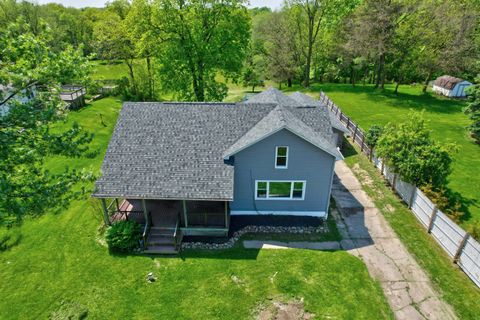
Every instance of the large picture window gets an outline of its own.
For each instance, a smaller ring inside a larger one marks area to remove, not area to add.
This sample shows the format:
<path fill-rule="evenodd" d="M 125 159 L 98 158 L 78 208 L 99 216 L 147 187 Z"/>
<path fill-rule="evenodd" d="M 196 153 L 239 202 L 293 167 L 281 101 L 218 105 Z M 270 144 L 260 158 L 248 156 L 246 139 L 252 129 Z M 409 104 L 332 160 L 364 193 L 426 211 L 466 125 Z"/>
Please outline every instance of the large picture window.
<path fill-rule="evenodd" d="M 280 169 L 287 169 L 288 165 L 288 147 L 286 146 L 277 146 L 276 148 L 275 167 L 275 168 Z"/>
<path fill-rule="evenodd" d="M 304 200 L 306 181 L 276 181 L 256 180 L 255 200 Z"/>

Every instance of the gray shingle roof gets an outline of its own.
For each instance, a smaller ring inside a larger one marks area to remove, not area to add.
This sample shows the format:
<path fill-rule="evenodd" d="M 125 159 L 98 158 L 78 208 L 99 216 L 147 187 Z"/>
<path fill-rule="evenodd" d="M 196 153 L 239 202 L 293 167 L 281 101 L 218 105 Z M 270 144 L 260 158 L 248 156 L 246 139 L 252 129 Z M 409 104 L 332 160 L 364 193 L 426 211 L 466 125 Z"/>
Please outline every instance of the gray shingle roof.
<path fill-rule="evenodd" d="M 93 197 L 112 197 L 160 199 L 233 200 L 234 167 L 223 162 L 225 157 L 238 151 L 278 130 L 287 129 L 313 144 L 338 158 L 342 157 L 335 146 L 329 117 L 326 108 L 308 107 L 275 89 L 269 89 L 245 102 L 235 104 L 221 103 L 124 103 L 107 150 L 102 167 L 102 175 L 97 181 Z"/>
<path fill-rule="evenodd" d="M 342 156 L 333 143 L 329 136 L 325 137 L 325 135 L 320 132 L 313 130 L 313 128 L 307 125 L 286 108 L 281 106 L 278 106 L 274 109 L 229 148 L 225 152 L 223 156 L 226 158 L 252 145 L 270 135 L 283 129 L 286 129 L 306 140 L 321 149 L 329 153 L 339 159 L 343 158 Z"/>
<path fill-rule="evenodd" d="M 350 133 L 348 129 L 341 122 L 330 109 L 329 109 L 322 103 L 318 100 L 316 100 L 311 97 L 298 91 L 291 94 L 290 97 L 305 107 L 321 107 L 321 109 L 324 113 L 328 112 L 329 119 L 332 127 L 345 133 L 348 134 Z"/>
<path fill-rule="evenodd" d="M 235 104 L 195 103 L 125 103 L 121 112 L 110 141 L 102 167 L 102 175 L 97 182 L 93 197 L 118 197 L 164 199 L 191 199 L 228 200 L 233 198 L 233 167 L 223 163 L 223 152 L 272 110 L 275 106 L 266 104 L 251 106 Z"/>
<path fill-rule="evenodd" d="M 283 106 L 294 107 L 301 107 L 302 104 L 291 98 L 280 91 L 280 90 L 271 87 L 266 90 L 249 98 L 247 101 L 241 102 L 244 104 L 265 104 L 263 103 L 275 104 Z"/>

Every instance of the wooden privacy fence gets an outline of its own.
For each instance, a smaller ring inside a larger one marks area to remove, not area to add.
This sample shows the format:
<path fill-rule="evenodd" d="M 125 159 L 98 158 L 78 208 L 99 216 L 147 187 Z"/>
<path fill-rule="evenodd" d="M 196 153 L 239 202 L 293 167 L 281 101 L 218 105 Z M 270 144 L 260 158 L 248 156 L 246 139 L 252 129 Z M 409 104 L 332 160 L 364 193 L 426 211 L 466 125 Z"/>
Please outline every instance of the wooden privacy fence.
<path fill-rule="evenodd" d="M 375 154 L 365 143 L 365 134 L 361 128 L 346 115 L 339 108 L 325 93 L 321 92 L 320 97 L 320 101 L 325 104 L 332 113 L 344 124 L 350 132 L 353 140 L 369 158 L 385 177 L 392 187 L 411 210 L 415 216 L 425 228 L 441 246 L 450 257 L 468 276 L 479 288 L 480 286 L 480 244 L 446 215 L 436 207 L 434 203 L 419 189 L 415 186 L 403 181 L 386 165 Z"/>

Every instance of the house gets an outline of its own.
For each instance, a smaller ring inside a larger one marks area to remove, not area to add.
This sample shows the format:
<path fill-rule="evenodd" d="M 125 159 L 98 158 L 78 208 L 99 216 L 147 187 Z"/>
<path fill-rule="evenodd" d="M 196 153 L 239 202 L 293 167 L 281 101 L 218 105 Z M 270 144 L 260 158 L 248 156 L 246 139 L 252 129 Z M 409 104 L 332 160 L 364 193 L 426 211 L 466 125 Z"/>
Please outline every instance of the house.
<path fill-rule="evenodd" d="M 434 82 L 432 88 L 435 93 L 449 97 L 455 97 L 457 98 L 462 97 L 466 97 L 466 93 L 465 89 L 472 85 L 470 82 L 462 79 L 446 75 L 438 77 Z"/>
<path fill-rule="evenodd" d="M 98 179 L 93 196 L 102 200 L 105 224 L 120 219 L 133 219 L 144 225 L 144 241 L 148 252 L 173 253 L 182 236 L 225 236 L 229 233 L 231 215 L 274 215 L 327 218 L 335 161 L 343 158 L 336 144 L 329 116 L 324 107 L 317 105 L 307 105 L 274 89 L 269 89 L 246 101 L 238 103 L 169 102 L 157 103 L 140 102 L 136 103 L 124 103 L 107 150 L 102 167 L 102 176 Z M 106 199 L 114 199 L 108 205 Z"/>
<path fill-rule="evenodd" d="M 0 84 L 0 102 L 2 102 L 0 106 L 0 116 L 4 116 L 8 114 L 11 108 L 16 104 L 22 104 L 26 103 L 34 98 L 37 94 L 37 90 L 35 86 L 30 87 L 32 88 L 22 90 L 17 93 L 11 85 L 4 85 Z M 9 100 L 4 102 L 2 101 L 9 99 Z M 13 96 L 10 98 L 8 97 Z"/>
<path fill-rule="evenodd" d="M 337 147 L 341 148 L 344 140 L 344 136 L 350 134 L 350 132 L 334 113 L 334 112 L 318 100 L 316 100 L 309 96 L 305 94 L 299 92 L 295 92 L 289 96 L 294 99 L 305 107 L 313 106 L 320 108 L 318 109 L 328 113 L 332 127 L 333 133 L 335 138 L 334 139 Z"/>

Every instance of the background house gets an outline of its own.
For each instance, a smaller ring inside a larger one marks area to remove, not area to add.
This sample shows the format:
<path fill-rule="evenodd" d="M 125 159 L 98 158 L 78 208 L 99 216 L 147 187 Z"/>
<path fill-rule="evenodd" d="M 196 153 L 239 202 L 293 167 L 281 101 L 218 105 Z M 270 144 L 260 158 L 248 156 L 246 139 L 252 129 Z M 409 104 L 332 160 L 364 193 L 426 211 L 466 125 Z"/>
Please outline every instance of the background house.
<path fill-rule="evenodd" d="M 432 88 L 435 93 L 449 97 L 465 97 L 466 93 L 465 91 L 468 87 L 472 85 L 472 83 L 468 81 L 458 78 L 446 75 L 438 77 L 434 82 Z"/>

